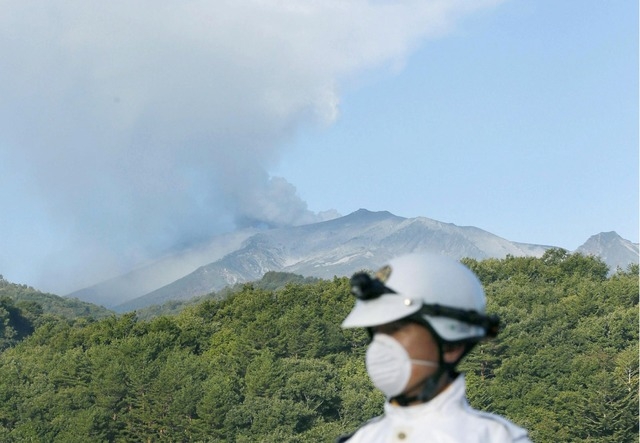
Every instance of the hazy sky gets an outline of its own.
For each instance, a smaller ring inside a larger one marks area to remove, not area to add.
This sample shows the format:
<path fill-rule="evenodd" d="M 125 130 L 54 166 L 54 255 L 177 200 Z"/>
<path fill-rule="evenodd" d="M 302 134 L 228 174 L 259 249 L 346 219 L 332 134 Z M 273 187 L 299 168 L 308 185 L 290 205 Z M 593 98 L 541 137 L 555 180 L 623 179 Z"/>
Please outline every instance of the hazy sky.
<path fill-rule="evenodd" d="M 460 225 L 473 225 L 510 240 L 576 248 L 595 233 L 614 230 L 631 241 L 638 242 L 638 4 L 632 1 L 450 0 L 186 1 L 0 0 L 0 273 L 8 280 L 63 294 L 123 272 L 154 256 L 242 226 L 257 225 L 283 226 L 317 221 L 363 208 L 388 211 L 404 217 L 423 216 Z"/>

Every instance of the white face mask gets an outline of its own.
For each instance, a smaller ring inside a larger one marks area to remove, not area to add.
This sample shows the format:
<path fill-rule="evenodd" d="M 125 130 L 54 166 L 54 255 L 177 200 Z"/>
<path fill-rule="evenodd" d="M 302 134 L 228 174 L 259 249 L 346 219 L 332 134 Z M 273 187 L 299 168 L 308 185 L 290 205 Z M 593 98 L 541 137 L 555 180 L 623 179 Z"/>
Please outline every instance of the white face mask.
<path fill-rule="evenodd" d="M 438 362 L 411 359 L 405 348 L 396 340 L 387 334 L 375 334 L 366 352 L 366 367 L 373 384 L 389 398 L 399 395 L 403 392 L 411 376 L 412 364 L 435 367 L 439 366 Z"/>

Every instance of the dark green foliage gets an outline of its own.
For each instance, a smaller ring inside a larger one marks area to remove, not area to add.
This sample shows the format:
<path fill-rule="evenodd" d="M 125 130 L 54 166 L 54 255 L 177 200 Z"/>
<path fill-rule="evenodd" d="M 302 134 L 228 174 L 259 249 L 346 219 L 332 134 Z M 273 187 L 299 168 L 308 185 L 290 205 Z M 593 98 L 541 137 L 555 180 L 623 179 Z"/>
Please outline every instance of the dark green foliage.
<path fill-rule="evenodd" d="M 222 300 L 226 298 L 230 295 L 242 289 L 244 285 L 239 283 L 234 286 L 223 288 L 222 290 L 201 296 L 186 300 L 175 300 L 169 301 L 160 305 L 154 305 L 136 310 L 137 315 L 141 319 L 147 320 L 162 315 L 177 315 L 185 309 L 208 300 Z M 311 284 L 320 280 L 314 277 L 304 277 L 297 274 L 282 272 L 270 271 L 265 273 L 261 280 L 252 283 L 253 287 L 270 291 L 280 290 L 290 283 Z"/>
<path fill-rule="evenodd" d="M 38 306 L 24 306 L 24 310 L 17 306 L 9 297 L 4 296 L 0 298 L 0 352 L 6 348 L 15 344 L 33 332 L 34 328 L 34 310 L 37 314 Z"/>
<path fill-rule="evenodd" d="M 50 319 L 34 326 L 31 335 L 0 353 L 0 442 L 44 441 L 97 442 L 133 441 L 208 442 L 330 442 L 381 412 L 383 396 L 371 387 L 363 363 L 368 336 L 364 330 L 341 330 L 339 325 L 353 305 L 347 278 L 313 282 L 299 281 L 282 284 L 275 273 L 267 279 L 278 287 L 249 284 L 234 289 L 225 300 L 204 299 L 173 316 L 162 315 L 143 321 L 133 313 L 101 319 Z M 497 340 L 480 345 L 464 361 L 471 403 L 482 409 L 497 412 L 528 428 L 535 442 L 630 442 L 638 439 L 638 267 L 606 277 L 608 270 L 596 259 L 553 250 L 540 259 L 509 257 L 503 260 L 464 261 L 480 275 L 486 287 L 490 312 L 499 313 L 504 326 Z M 15 306 L 5 300 L 0 319 L 7 319 Z M 20 310 L 27 322 L 33 313 Z"/>
<path fill-rule="evenodd" d="M 11 283 L 7 281 L 0 275 L 0 352 L 7 348 L 14 345 L 29 335 L 39 326 L 51 321 L 55 322 L 61 318 L 70 320 L 81 318 L 103 318 L 111 314 L 105 308 L 86 303 L 76 299 L 67 299 L 51 294 L 42 293 L 29 286 Z"/>
<path fill-rule="evenodd" d="M 256 283 L 256 286 L 262 289 L 269 290 L 277 290 L 283 288 L 289 283 L 297 283 L 301 284 L 308 283 L 313 283 L 319 281 L 319 279 L 312 277 L 305 277 L 295 274 L 283 272 L 269 271 L 264 275 L 260 281 Z"/>
<path fill-rule="evenodd" d="M 599 259 L 550 249 L 541 259 L 508 257 L 504 260 L 464 261 L 482 278 L 488 298 L 488 310 L 499 314 L 503 321 L 503 329 L 497 340 L 482 345 L 471 354 L 463 365 L 466 370 L 472 404 L 507 415 L 529 428 L 534 441 L 570 441 L 629 442 L 638 440 L 638 280 L 637 267 L 626 272 L 620 271 L 607 279 L 608 270 Z"/>
<path fill-rule="evenodd" d="M 11 283 L 6 280 L 0 274 L 0 298 L 9 298 L 24 311 L 29 311 L 32 316 L 39 317 L 43 315 L 61 317 L 69 319 L 74 319 L 78 317 L 92 317 L 97 319 L 107 317 L 113 314 L 112 312 L 103 307 L 95 305 L 73 298 L 65 298 L 53 294 L 43 293 L 29 286 Z"/>

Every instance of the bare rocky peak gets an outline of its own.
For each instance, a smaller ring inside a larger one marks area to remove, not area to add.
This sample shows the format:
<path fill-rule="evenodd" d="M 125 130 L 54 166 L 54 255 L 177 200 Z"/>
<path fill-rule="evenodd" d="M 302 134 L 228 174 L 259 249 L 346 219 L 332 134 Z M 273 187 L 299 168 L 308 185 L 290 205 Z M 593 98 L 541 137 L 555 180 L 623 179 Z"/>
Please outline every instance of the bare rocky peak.
<path fill-rule="evenodd" d="M 373 212 L 361 209 L 344 217 L 308 225 L 262 231 L 246 239 L 240 248 L 215 261 L 204 265 L 194 272 L 137 299 L 121 305 L 118 309 L 129 310 L 174 299 L 185 299 L 221 289 L 226 286 L 260 279 L 267 271 L 281 271 L 316 277 L 327 278 L 350 275 L 362 269 L 375 269 L 394 256 L 414 251 L 429 251 L 444 254 L 458 259 L 468 257 L 480 259 L 492 257 L 502 258 L 508 255 L 520 256 L 527 255 L 541 256 L 548 247 L 536 245 L 522 246 L 475 227 L 462 227 L 422 217 L 414 218 L 399 217 L 385 211 Z"/>
<path fill-rule="evenodd" d="M 603 232 L 592 236 L 581 246 L 575 251 L 585 255 L 591 255 L 600 257 L 609 267 L 613 273 L 618 268 L 625 270 L 632 263 L 639 264 L 639 244 L 631 242 L 623 238 L 613 231 L 610 232 Z"/>
<path fill-rule="evenodd" d="M 510 241 L 473 226 L 460 226 L 423 217 L 410 218 L 398 217 L 386 211 L 374 212 L 361 209 L 346 216 L 318 223 L 300 226 L 256 231 L 240 236 L 235 235 L 232 242 L 224 237 L 216 240 L 215 244 L 224 245 L 218 254 L 209 247 L 197 256 L 182 252 L 178 261 L 189 260 L 190 269 L 181 273 L 173 272 L 168 282 L 167 263 L 176 263 L 175 258 L 163 260 L 109 282 L 109 287 L 98 285 L 74 294 L 76 297 L 122 311 L 127 311 L 178 299 L 187 299 L 222 289 L 226 286 L 260 279 L 268 271 L 289 272 L 311 277 L 330 278 L 350 275 L 362 269 L 374 270 L 394 256 L 410 252 L 425 251 L 440 253 L 459 259 L 466 257 L 480 259 L 513 256 L 540 256 L 552 246 L 518 243 Z M 577 252 L 600 256 L 614 270 L 619 266 L 625 268 L 630 263 L 638 263 L 638 245 L 623 239 L 615 233 L 601 233 L 590 238 Z M 106 289 L 125 286 L 126 282 L 143 278 L 146 282 L 153 281 L 162 282 L 154 287 L 138 285 L 134 290 L 120 293 L 121 298 L 96 300 L 106 293 Z M 154 272 L 165 277 L 153 280 Z"/>

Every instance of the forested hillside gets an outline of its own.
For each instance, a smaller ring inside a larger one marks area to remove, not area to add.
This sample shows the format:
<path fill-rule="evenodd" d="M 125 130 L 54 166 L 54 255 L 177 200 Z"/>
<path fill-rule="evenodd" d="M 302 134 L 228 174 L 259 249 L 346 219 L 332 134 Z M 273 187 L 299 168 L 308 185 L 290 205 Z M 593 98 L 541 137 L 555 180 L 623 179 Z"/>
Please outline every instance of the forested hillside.
<path fill-rule="evenodd" d="M 382 396 L 371 387 L 362 361 L 368 340 L 365 331 L 341 330 L 339 325 L 353 305 L 346 277 L 310 283 L 290 283 L 278 290 L 246 285 L 223 300 L 206 300 L 175 315 L 139 320 L 134 313 L 100 320 L 49 318 L 0 354 L 0 442 L 47 441 L 76 442 L 146 441 L 189 442 L 330 442 L 381 412 Z M 479 346 L 465 361 L 471 403 L 482 409 L 497 412 L 528 429 L 535 442 L 637 442 L 638 432 L 638 266 L 607 277 L 608 268 L 598 259 L 551 249 L 541 259 L 509 257 L 503 260 L 464 261 L 479 275 L 486 288 L 490 312 L 499 313 L 505 325 L 497 340 Z"/>
<path fill-rule="evenodd" d="M 186 300 L 182 299 L 168 301 L 160 305 L 154 305 L 135 310 L 138 319 L 148 320 L 161 315 L 175 315 L 187 308 L 201 303 L 205 301 L 220 300 L 227 298 L 229 295 L 240 290 L 244 285 L 244 283 L 239 283 L 233 286 L 226 287 L 221 290 Z M 289 283 L 307 284 L 319 281 L 320 279 L 313 277 L 305 277 L 297 274 L 274 271 L 267 271 L 259 281 L 252 282 L 252 286 L 257 289 L 262 289 L 274 291 L 282 288 Z"/>
<path fill-rule="evenodd" d="M 33 332 L 38 325 L 49 320 L 54 320 L 59 318 L 74 319 L 82 317 L 105 318 L 114 313 L 102 307 L 90 304 L 77 299 L 65 298 L 55 295 L 41 292 L 27 285 L 21 285 L 9 282 L 0 275 L 0 351 L 18 342 Z"/>

